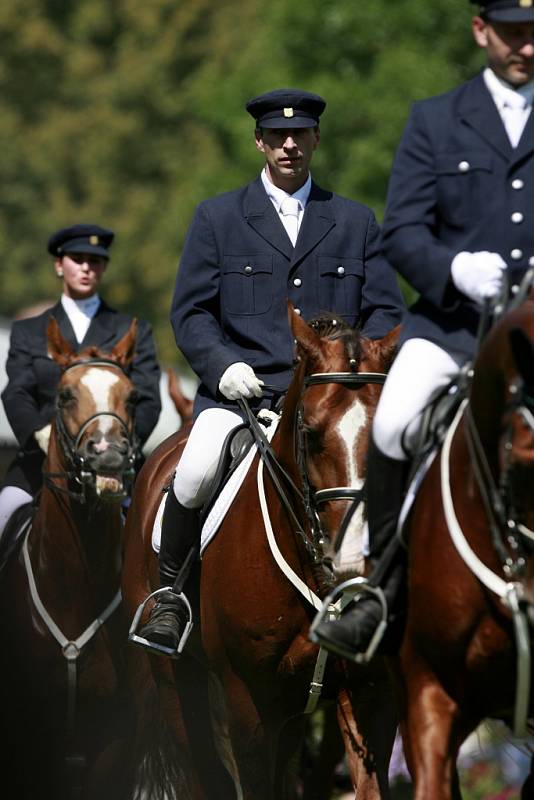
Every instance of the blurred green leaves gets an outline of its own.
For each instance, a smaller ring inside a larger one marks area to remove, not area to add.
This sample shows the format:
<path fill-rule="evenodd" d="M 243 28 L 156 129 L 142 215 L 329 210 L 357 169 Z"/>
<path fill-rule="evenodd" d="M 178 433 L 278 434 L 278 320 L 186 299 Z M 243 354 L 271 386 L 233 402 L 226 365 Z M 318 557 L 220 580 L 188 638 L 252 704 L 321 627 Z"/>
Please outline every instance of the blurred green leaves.
<path fill-rule="evenodd" d="M 166 363 L 177 360 L 168 314 L 181 245 L 196 204 L 205 197 L 237 187 L 257 175 L 262 162 L 254 147 L 252 119 L 244 111 L 244 103 L 254 95 L 275 87 L 298 86 L 323 94 L 329 103 L 322 122 L 322 140 L 313 165 L 313 174 L 321 184 L 371 205 L 381 218 L 391 161 L 412 101 L 448 89 L 475 72 L 482 62 L 469 33 L 470 8 L 466 0 L 374 0 L 366 5 L 342 0 L 308 0 L 305 5 L 273 0 L 268 4 L 253 0 L 150 0 L 17 0 L 17 4 L 0 3 L 0 241 L 4 275 L 0 313 L 6 316 L 45 298 L 56 298 L 58 288 L 46 251 L 46 239 L 55 228 L 82 220 L 114 228 L 117 236 L 102 292 L 112 304 L 149 319 L 155 328 L 160 356 Z"/>

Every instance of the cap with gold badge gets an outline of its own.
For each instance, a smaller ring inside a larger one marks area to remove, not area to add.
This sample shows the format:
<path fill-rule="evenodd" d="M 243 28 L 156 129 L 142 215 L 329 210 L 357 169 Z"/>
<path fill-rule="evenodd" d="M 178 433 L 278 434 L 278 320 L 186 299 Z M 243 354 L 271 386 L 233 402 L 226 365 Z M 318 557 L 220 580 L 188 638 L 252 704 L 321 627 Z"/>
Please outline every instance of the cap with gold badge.
<path fill-rule="evenodd" d="M 93 224 L 78 224 L 58 230 L 49 237 L 47 249 L 49 253 L 59 258 L 67 253 L 90 253 L 109 258 L 109 249 L 114 237 L 114 232 Z"/>
<path fill-rule="evenodd" d="M 272 128 L 296 128 L 315 127 L 319 122 L 319 118 L 326 106 L 326 101 L 318 95 L 300 89 L 278 89 L 258 96 L 247 102 L 246 109 L 255 119 L 257 127 Z"/>
<path fill-rule="evenodd" d="M 502 22 L 534 22 L 534 0 L 470 0 L 470 2 L 480 6 L 480 12 L 483 17 L 489 21 Z"/>

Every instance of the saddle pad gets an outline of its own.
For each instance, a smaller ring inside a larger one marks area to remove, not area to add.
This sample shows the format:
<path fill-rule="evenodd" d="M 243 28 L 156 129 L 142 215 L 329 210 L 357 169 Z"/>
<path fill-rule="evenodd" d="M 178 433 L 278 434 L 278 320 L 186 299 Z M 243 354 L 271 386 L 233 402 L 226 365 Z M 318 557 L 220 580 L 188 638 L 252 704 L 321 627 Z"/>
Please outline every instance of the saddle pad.
<path fill-rule="evenodd" d="M 254 445 L 226 483 L 216 500 L 203 526 L 201 534 L 201 555 L 217 532 L 238 491 L 244 480 L 257 453 L 257 446 Z M 159 553 L 160 545 L 162 520 L 166 497 L 164 492 L 157 512 L 152 533 L 152 545 L 155 552 Z M 270 443 L 278 426 L 279 416 L 269 413 L 268 417 L 272 420 L 271 424 L 265 431 L 265 435 Z M 262 415 L 267 416 L 267 412 L 261 412 L 258 416 Z"/>

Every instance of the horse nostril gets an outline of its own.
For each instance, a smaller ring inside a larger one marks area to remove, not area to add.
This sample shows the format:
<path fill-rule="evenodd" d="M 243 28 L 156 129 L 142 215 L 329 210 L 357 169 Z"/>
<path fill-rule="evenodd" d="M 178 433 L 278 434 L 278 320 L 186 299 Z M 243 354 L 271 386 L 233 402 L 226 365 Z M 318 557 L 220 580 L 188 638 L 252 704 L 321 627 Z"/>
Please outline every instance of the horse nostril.
<path fill-rule="evenodd" d="M 90 453 L 101 453 L 106 451 L 109 447 L 109 443 L 103 436 L 99 439 L 93 438 L 88 439 L 87 448 Z"/>

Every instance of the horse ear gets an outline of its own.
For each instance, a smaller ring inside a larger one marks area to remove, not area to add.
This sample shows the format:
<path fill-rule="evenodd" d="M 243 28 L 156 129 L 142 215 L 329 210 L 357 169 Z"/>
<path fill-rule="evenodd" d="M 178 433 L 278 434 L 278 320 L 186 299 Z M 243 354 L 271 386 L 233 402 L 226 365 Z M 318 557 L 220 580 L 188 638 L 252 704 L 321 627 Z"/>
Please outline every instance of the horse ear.
<path fill-rule="evenodd" d="M 52 315 L 48 321 L 47 332 L 47 337 L 48 355 L 62 367 L 64 367 L 72 361 L 77 356 L 76 352 L 62 334 L 56 319 Z"/>
<path fill-rule="evenodd" d="M 383 368 L 386 373 L 390 369 L 398 350 L 398 345 L 401 329 L 401 325 L 399 324 L 383 337 L 375 342 L 377 346 L 380 359 L 383 365 Z"/>
<path fill-rule="evenodd" d="M 314 330 L 302 319 L 300 315 L 296 313 L 294 307 L 290 301 L 288 301 L 288 315 L 290 328 L 296 341 L 298 354 L 318 357 L 320 350 L 320 338 Z"/>
<path fill-rule="evenodd" d="M 523 329 L 516 327 L 510 330 L 509 334 L 511 350 L 518 370 L 525 383 L 529 387 L 534 387 L 534 345 Z"/>
<path fill-rule="evenodd" d="M 119 365 L 124 368 L 130 364 L 134 357 L 135 353 L 135 348 L 137 336 L 138 324 L 137 318 L 134 317 L 127 332 L 113 348 L 110 355 L 112 359 L 116 360 Z"/>

